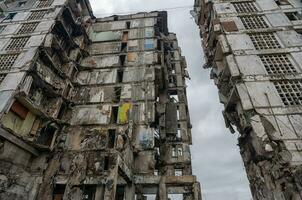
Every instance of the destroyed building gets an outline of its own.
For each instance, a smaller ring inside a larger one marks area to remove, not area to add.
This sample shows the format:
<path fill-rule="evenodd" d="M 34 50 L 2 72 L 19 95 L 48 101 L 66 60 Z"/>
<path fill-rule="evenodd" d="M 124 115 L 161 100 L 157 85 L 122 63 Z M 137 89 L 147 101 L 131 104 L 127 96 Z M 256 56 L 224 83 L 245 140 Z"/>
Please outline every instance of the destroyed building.
<path fill-rule="evenodd" d="M 220 102 L 225 105 L 223 113 L 227 127 L 234 133 L 235 126 L 239 133 L 239 147 L 244 162 L 254 200 L 302 200 L 302 68 L 302 5 L 301 0 L 196 0 L 192 13 L 197 23 L 200 27 L 203 47 L 206 61 L 205 68 L 211 68 L 211 76 L 219 90 Z"/>
<path fill-rule="evenodd" d="M 200 186 L 192 172 L 190 146 L 192 144 L 191 127 L 186 94 L 186 79 L 188 75 L 185 58 L 181 54 L 175 34 L 167 32 L 167 12 L 154 12 L 102 18 L 95 18 L 88 0 L 1 0 L 0 5 L 0 163 L 0 199 L 7 200 L 164 200 L 172 199 L 201 200 Z"/>

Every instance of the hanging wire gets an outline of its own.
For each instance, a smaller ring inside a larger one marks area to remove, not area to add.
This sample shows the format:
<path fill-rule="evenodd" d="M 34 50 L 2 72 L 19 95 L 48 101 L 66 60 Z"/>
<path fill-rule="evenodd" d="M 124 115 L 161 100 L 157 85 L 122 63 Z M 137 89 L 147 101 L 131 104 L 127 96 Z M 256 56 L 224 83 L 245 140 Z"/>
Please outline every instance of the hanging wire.
<path fill-rule="evenodd" d="M 124 15 L 136 13 L 143 12 L 161 11 L 166 11 L 181 10 L 192 9 L 193 7 L 193 5 L 185 5 L 185 6 L 169 7 L 165 8 L 161 8 L 149 10 L 136 10 L 121 12 L 104 13 L 96 14 L 98 16 L 103 16 L 107 15 L 105 16 L 118 15 Z"/>

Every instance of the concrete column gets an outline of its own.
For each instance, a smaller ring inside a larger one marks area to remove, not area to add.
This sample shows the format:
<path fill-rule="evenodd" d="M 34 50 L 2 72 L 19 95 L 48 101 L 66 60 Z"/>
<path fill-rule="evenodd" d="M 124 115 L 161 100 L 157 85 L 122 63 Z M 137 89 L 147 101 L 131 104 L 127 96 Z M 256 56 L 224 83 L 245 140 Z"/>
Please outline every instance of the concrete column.
<path fill-rule="evenodd" d="M 127 184 L 129 185 L 125 186 L 125 200 L 134 200 L 135 198 L 135 186 L 132 184 Z"/>
<path fill-rule="evenodd" d="M 116 192 L 118 177 L 118 164 L 116 164 L 114 168 L 110 170 L 110 173 L 108 177 L 106 182 L 105 189 L 104 200 L 115 200 Z"/>
<path fill-rule="evenodd" d="M 99 185 L 99 187 L 98 185 L 96 189 L 95 200 L 104 200 L 104 194 L 105 190 L 104 192 L 105 188 L 104 190 L 104 185 Z"/>
<path fill-rule="evenodd" d="M 194 196 L 194 200 L 202 200 L 200 186 L 200 184 L 201 183 L 197 182 L 193 184 L 193 190 Z"/>
<path fill-rule="evenodd" d="M 160 184 L 159 185 L 159 199 L 162 200 L 168 200 L 167 190 L 166 187 L 165 179 L 164 176 L 161 180 Z"/>

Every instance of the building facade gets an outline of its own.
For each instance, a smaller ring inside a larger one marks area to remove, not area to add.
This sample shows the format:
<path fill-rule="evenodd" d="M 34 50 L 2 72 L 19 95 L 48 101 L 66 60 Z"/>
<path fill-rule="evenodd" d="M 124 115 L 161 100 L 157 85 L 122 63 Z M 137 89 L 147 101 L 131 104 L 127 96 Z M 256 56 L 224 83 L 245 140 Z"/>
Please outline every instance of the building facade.
<path fill-rule="evenodd" d="M 189 75 L 186 69 L 186 62 L 177 43 L 176 35 L 167 31 L 167 12 L 154 12 L 102 18 L 95 18 L 88 0 L 5 0 L 0 2 L 0 184 L 0 199 L 29 200 L 176 200 L 201 200 L 199 184 L 192 173 L 190 147 L 192 143 L 191 126 L 186 95 L 186 79 Z"/>
<path fill-rule="evenodd" d="M 194 9 L 192 13 L 200 29 L 206 62 L 204 68 L 211 68 L 211 76 L 218 88 L 220 100 L 224 107 L 223 113 L 227 127 L 234 133 L 233 127 L 236 127 L 239 133 L 239 142 L 240 150 L 245 166 L 251 189 L 254 199 L 261 200 L 277 200 L 302 199 L 302 153 L 301 149 L 302 141 L 302 51 L 302 17 L 301 13 L 302 3 L 298 0 L 214 0 L 210 1 L 196 0 Z"/>

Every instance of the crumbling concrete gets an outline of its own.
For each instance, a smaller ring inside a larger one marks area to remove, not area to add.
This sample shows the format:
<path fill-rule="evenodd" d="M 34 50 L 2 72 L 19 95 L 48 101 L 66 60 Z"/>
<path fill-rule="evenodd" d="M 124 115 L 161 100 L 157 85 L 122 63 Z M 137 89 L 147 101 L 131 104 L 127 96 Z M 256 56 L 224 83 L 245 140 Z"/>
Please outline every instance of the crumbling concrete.
<path fill-rule="evenodd" d="M 0 18 L 0 175 L 0 199 L 33 200 L 115 200 L 152 199 L 161 200 L 172 198 L 176 193 L 186 200 L 201 200 L 199 183 L 192 174 L 190 147 L 192 143 L 190 121 L 186 96 L 185 80 L 188 76 L 185 59 L 181 55 L 175 34 L 167 32 L 167 12 L 142 13 L 96 19 L 93 15 L 88 0 L 38 0 L 21 1 L 7 0 L 0 3 L 3 14 Z"/>
<path fill-rule="evenodd" d="M 227 127 L 234 133 L 234 125 L 240 134 L 239 139 L 239 145 L 254 199 L 264 200 L 273 199 L 279 200 L 302 199 L 301 184 L 301 173 L 302 156 L 301 152 L 302 118 L 301 106 L 302 102 L 302 79 L 301 72 L 302 68 L 301 51 L 302 41 L 301 30 L 302 20 L 301 13 L 302 3 L 298 0 L 259 0 L 237 1 L 222 1 L 216 0 L 210 1 L 196 0 L 193 14 L 200 29 L 206 60 L 205 68 L 211 68 L 211 76 L 218 88 L 220 100 L 225 106 L 224 115 Z"/>

